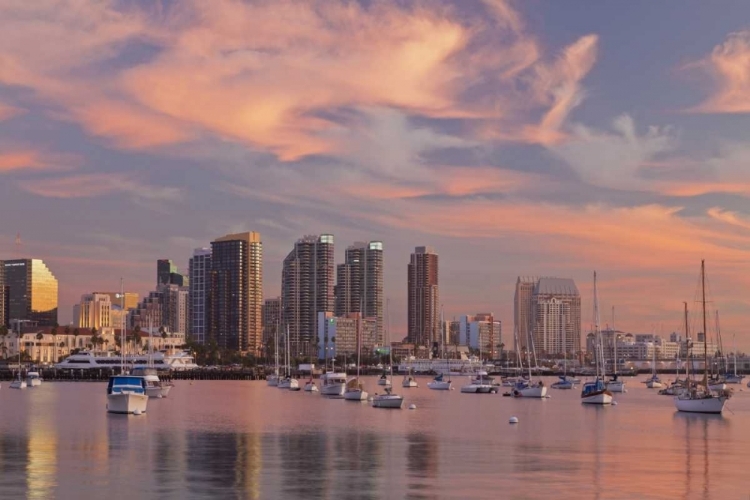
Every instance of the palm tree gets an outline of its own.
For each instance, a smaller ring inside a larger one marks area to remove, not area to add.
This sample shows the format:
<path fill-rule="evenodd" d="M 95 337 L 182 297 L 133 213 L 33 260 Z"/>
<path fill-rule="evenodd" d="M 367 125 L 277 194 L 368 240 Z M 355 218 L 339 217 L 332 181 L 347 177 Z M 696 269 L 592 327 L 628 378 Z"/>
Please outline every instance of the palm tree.
<path fill-rule="evenodd" d="M 67 335 L 69 335 L 71 333 L 71 329 L 69 325 L 66 325 L 64 329 L 64 333 Z"/>

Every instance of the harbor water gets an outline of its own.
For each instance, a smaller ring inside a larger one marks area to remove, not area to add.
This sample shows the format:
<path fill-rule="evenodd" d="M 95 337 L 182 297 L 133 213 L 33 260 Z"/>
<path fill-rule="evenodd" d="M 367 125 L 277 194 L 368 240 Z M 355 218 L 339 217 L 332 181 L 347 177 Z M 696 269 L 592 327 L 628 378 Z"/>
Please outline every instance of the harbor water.
<path fill-rule="evenodd" d="M 67 499 L 195 499 L 228 498 L 249 499 L 508 498 L 531 499 L 568 498 L 747 498 L 750 490 L 746 477 L 745 455 L 750 445 L 750 388 L 737 385 L 723 416 L 677 414 L 671 397 L 660 396 L 635 379 L 628 379 L 628 394 L 615 394 L 616 407 L 592 407 L 580 405 L 580 390 L 551 391 L 549 400 L 514 399 L 497 394 L 462 394 L 459 387 L 469 381 L 454 377 L 454 391 L 431 391 L 427 387 L 428 378 L 419 378 L 420 388 L 402 390 L 400 377 L 394 378 L 394 391 L 405 396 L 403 410 L 380 410 L 361 403 L 326 398 L 316 393 L 294 392 L 268 387 L 264 381 L 178 381 L 167 399 L 149 400 L 147 413 L 138 417 L 106 414 L 105 383 L 50 382 L 21 391 L 0 388 L 0 498 Z M 364 383 L 371 394 L 382 391 L 373 376 Z M 508 424 L 511 416 L 518 417 L 519 424 Z"/>

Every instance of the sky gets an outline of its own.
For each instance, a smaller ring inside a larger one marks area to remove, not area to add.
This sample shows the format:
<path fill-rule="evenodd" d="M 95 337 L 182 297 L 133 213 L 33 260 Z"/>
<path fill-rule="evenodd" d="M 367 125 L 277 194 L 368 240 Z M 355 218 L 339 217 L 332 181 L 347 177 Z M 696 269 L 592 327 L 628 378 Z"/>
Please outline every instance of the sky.
<path fill-rule="evenodd" d="M 514 286 L 518 275 L 571 277 L 581 292 L 585 331 L 593 320 L 592 275 L 597 270 L 602 325 L 609 323 L 614 306 L 616 328 L 641 333 L 680 330 L 683 300 L 695 311 L 700 261 L 706 259 L 712 309 L 720 310 L 722 335 L 749 349 L 750 267 L 750 3 L 726 1 L 720 9 L 706 2 L 585 2 L 472 0 L 438 1 L 269 1 L 3 0 L 0 9 L 0 258 L 42 257 L 60 281 L 60 323 L 71 321 L 72 305 L 86 292 L 117 289 L 122 276 L 128 289 L 144 294 L 155 287 L 156 259 L 171 258 L 185 271 L 192 251 L 229 232 L 259 231 L 264 243 L 264 291 L 267 296 L 279 295 L 282 259 L 303 234 L 333 233 L 338 263 L 354 241 L 383 240 L 385 251 L 385 288 L 393 331 L 406 332 L 406 266 L 414 246 L 432 245 L 440 255 L 440 293 L 446 317 L 490 311 L 501 317 L 505 339 L 512 335 Z"/>

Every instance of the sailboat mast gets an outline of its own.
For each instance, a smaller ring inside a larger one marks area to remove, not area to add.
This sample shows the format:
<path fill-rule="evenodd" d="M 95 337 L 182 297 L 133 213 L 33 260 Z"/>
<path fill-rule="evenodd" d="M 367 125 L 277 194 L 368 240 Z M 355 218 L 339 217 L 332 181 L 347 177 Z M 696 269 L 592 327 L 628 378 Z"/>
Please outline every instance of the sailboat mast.
<path fill-rule="evenodd" d="M 702 312 L 703 322 L 704 344 L 704 376 L 703 383 L 707 390 L 708 389 L 708 385 L 707 381 L 708 377 L 707 348 L 707 342 L 708 338 L 707 333 L 706 305 L 705 284 L 705 262 L 703 259 L 701 262 L 701 272 L 702 294 Z"/>
<path fill-rule="evenodd" d="M 686 376 L 689 381 L 690 375 L 690 362 L 691 364 L 690 355 L 690 342 L 689 338 L 688 315 L 688 306 L 687 302 L 683 302 L 684 306 L 685 335 L 686 341 L 686 353 L 687 363 Z"/>
<path fill-rule="evenodd" d="M 125 335 L 125 320 L 124 297 L 123 278 L 121 278 L 120 296 L 121 300 L 121 324 L 122 328 L 121 333 L 121 374 L 124 374 L 124 368 L 125 362 L 124 358 L 125 340 L 126 336 Z"/>
<path fill-rule="evenodd" d="M 614 347 L 613 356 L 614 365 L 613 367 L 615 377 L 618 372 L 617 344 L 617 337 L 615 325 L 615 308 L 616 307 L 612 306 L 612 325 L 613 341 Z"/>

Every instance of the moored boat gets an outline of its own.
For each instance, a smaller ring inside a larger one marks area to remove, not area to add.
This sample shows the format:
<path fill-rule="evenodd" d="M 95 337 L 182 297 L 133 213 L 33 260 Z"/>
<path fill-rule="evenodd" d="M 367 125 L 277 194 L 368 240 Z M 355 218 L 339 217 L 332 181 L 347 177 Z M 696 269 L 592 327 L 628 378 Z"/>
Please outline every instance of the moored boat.
<path fill-rule="evenodd" d="M 594 271 L 593 289 L 594 301 L 594 331 L 595 353 L 596 375 L 595 380 L 584 383 L 581 394 L 581 404 L 610 405 L 613 401 L 612 392 L 608 390 L 603 379 L 605 371 L 604 364 L 604 356 L 603 343 L 600 328 L 600 323 L 598 303 L 597 282 L 597 275 Z"/>

